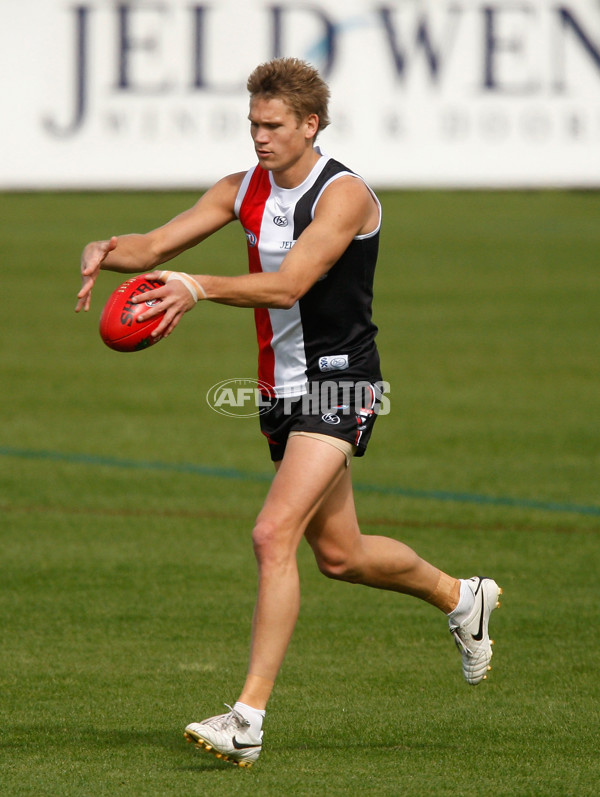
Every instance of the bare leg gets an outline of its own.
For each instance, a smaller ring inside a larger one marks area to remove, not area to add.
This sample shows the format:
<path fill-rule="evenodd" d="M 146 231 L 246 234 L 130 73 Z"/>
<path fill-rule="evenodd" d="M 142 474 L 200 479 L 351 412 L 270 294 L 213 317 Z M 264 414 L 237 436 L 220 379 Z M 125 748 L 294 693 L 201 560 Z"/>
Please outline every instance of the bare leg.
<path fill-rule="evenodd" d="M 251 766 L 260 754 L 264 713 L 296 623 L 299 608 L 300 592 L 296 555 L 300 539 L 305 535 L 314 552 L 319 568 L 328 577 L 417 596 L 449 614 L 458 605 L 461 583 L 424 560 L 405 544 L 389 537 L 362 535 L 356 518 L 350 471 L 340 450 L 316 438 L 295 436 L 288 440 L 285 457 L 279 467 L 253 531 L 253 542 L 258 565 L 258 594 L 253 620 L 249 670 L 242 692 L 232 711 L 186 727 L 185 736 L 197 746 L 242 766 Z M 484 678 L 492 655 L 486 622 L 494 605 L 488 604 L 483 641 L 475 638 L 470 630 L 479 615 L 468 614 L 465 621 L 454 626 L 463 650 L 463 672 L 468 682 L 475 684 Z M 496 598 L 500 591 L 496 583 L 487 578 L 488 600 Z M 482 597 L 480 613 L 483 618 L 484 602 Z"/>
<path fill-rule="evenodd" d="M 399 541 L 386 537 L 361 534 L 355 512 L 350 470 L 348 468 L 316 513 L 307 528 L 305 536 L 313 549 L 319 567 L 323 573 L 329 577 L 378 588 L 392 590 L 412 595 L 430 603 L 446 613 L 452 611 L 458 603 L 460 583 L 420 557 L 410 547 Z"/>
<path fill-rule="evenodd" d="M 298 615 L 300 599 L 299 580 L 296 557 L 298 545 L 310 520 L 345 470 L 344 456 L 340 451 L 320 441 L 302 437 L 289 439 L 285 454 L 255 525 L 253 539 L 259 574 L 258 595 L 254 614 L 250 662 L 248 676 L 239 700 L 258 709 L 265 708 L 290 640 Z"/>
<path fill-rule="evenodd" d="M 426 601 L 447 613 L 456 607 L 459 597 L 460 583 L 420 557 L 404 543 L 387 537 L 362 535 L 359 528 L 354 505 L 350 468 L 346 468 L 342 453 L 325 442 L 304 437 L 292 437 L 288 442 L 286 452 L 255 525 L 253 539 L 259 574 L 258 596 L 254 614 L 249 672 L 239 700 L 257 709 L 265 709 L 293 632 L 299 611 L 300 591 L 296 556 L 299 543 L 304 533 L 312 548 L 321 571 L 329 577 L 412 595 Z"/>

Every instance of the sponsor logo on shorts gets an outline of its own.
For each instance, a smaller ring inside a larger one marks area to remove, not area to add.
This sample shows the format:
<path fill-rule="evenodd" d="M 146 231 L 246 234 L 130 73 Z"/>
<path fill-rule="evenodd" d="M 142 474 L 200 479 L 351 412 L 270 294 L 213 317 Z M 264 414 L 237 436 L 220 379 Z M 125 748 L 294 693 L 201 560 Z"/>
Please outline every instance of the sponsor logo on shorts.
<path fill-rule="evenodd" d="M 346 370 L 349 366 L 349 359 L 348 355 L 332 355 L 330 356 L 323 356 L 319 358 L 319 368 L 321 372 L 326 372 L 338 370 Z"/>
<path fill-rule="evenodd" d="M 326 413 L 322 415 L 321 420 L 329 424 L 334 425 L 339 424 L 341 419 L 337 414 L 331 413 Z"/>

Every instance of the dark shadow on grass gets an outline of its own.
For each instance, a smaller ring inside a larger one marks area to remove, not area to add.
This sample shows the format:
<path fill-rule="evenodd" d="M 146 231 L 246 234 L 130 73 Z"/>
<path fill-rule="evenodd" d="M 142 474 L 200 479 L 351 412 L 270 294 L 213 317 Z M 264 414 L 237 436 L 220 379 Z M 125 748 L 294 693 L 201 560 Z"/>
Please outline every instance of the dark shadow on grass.
<path fill-rule="evenodd" d="M 81 753 L 93 755 L 98 752 L 117 751 L 129 748 L 156 748 L 173 755 L 172 770 L 198 773 L 238 771 L 231 763 L 221 761 L 202 751 L 197 751 L 179 732 L 153 729 L 102 729 L 93 726 L 83 727 L 70 727 L 64 724 L 22 725 L 4 726 L 0 741 L 0 750 L 18 750 L 25 754 L 29 750 L 38 754 L 45 749 L 49 752 L 63 749 L 71 751 L 75 748 Z M 376 740 L 357 739 L 330 739 L 327 743 L 320 739 L 308 740 L 295 744 L 275 739 L 268 753 L 276 758 L 280 753 L 282 757 L 309 755 L 313 756 L 319 752 L 338 753 L 346 756 L 349 750 L 355 749 L 365 753 L 401 755 L 419 751 L 451 751 L 455 745 L 444 743 L 433 743 L 421 740 L 392 739 L 388 738 Z"/>
<path fill-rule="evenodd" d="M 350 750 L 386 752 L 411 752 L 427 750 L 448 751 L 458 749 L 458 745 L 448 743 L 412 742 L 408 743 L 403 741 L 398 743 L 390 742 L 389 740 L 377 742 L 364 740 L 349 741 L 341 740 L 327 743 L 316 740 L 314 742 L 295 745 L 285 745 L 278 744 L 275 749 L 289 753 L 309 753 L 313 755 L 319 751 L 328 751 L 333 752 L 337 750 L 341 752 Z"/>
<path fill-rule="evenodd" d="M 298 744 L 274 741 L 269 752 L 302 753 L 306 752 L 312 755 L 320 750 L 345 752 L 351 749 L 385 752 L 405 752 L 429 750 L 446 751 L 457 749 L 457 745 L 450 742 L 431 742 L 424 739 L 388 738 L 376 740 L 364 738 L 344 739 L 330 739 L 327 743 L 320 739 L 309 740 Z M 210 764 L 209 768 L 232 768 L 231 764 L 219 761 L 210 754 L 195 749 L 193 745 L 186 742 L 182 735 L 180 740 L 178 733 L 133 731 L 120 730 L 122 731 L 104 731 L 98 739 L 97 745 L 112 747 L 136 745 L 150 745 L 178 752 L 190 753 L 194 761 Z M 189 769 L 196 769 L 192 764 Z"/>
<path fill-rule="evenodd" d="M 70 727 L 64 724 L 50 725 L 46 723 L 28 726 L 24 725 L 4 726 L 0 745 L 3 749 L 32 746 L 38 749 L 46 745 L 50 748 L 68 747 L 72 748 L 74 744 L 84 748 L 117 749 L 132 746 L 155 746 L 165 749 L 176 749 L 186 744 L 181 734 L 181 745 L 176 734 L 164 731 L 128 729 L 100 729 L 92 726 L 86 727 Z"/>
<path fill-rule="evenodd" d="M 196 750 L 184 738 L 182 733 L 150 729 L 101 729 L 93 726 L 85 727 L 70 727 L 64 724 L 50 725 L 46 724 L 4 726 L 0 739 L 0 749 L 5 751 L 14 750 L 25 754 L 29 751 L 39 754 L 45 750 L 50 754 L 63 749 L 70 751 L 77 749 L 81 754 L 103 752 L 140 748 L 156 748 L 173 755 L 173 770 L 203 773 L 228 771 L 236 769 L 232 764 L 220 761 L 208 754 Z M 184 755 L 186 763 L 182 761 Z"/>

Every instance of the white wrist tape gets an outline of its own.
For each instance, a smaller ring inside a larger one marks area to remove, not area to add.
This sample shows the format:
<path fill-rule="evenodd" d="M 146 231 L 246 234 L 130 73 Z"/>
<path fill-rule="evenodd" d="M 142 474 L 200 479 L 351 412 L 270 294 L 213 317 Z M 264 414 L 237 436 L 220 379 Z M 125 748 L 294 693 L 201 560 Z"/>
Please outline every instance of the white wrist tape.
<path fill-rule="evenodd" d="M 161 280 L 166 283 L 172 280 L 177 280 L 183 283 L 196 303 L 198 302 L 199 298 L 198 293 L 200 293 L 202 298 L 206 299 L 207 295 L 200 283 L 188 274 L 184 272 L 166 271 L 161 272 L 160 276 Z"/>

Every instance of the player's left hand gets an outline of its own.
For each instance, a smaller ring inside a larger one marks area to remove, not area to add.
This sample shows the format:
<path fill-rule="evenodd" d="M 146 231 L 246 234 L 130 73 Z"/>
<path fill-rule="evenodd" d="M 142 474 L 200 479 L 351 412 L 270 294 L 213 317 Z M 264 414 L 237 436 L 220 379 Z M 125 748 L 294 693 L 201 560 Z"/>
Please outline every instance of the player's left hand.
<path fill-rule="evenodd" d="M 82 286 L 77 296 L 76 312 L 80 312 L 82 309 L 87 312 L 90 307 L 92 289 L 100 271 L 103 263 L 107 256 L 116 248 L 118 239 L 114 236 L 107 240 L 92 242 L 85 247 L 82 254 L 80 267 L 81 271 Z"/>
<path fill-rule="evenodd" d="M 180 280 L 171 280 L 161 287 L 138 296 L 133 299 L 133 303 L 145 302 L 157 299 L 162 300 L 151 307 L 140 316 L 138 320 L 142 321 L 151 318 L 164 312 L 164 318 L 157 328 L 151 333 L 153 337 L 161 336 L 168 337 L 179 323 L 184 314 L 193 308 L 196 303 L 190 292 Z M 146 275 L 149 279 L 163 281 L 162 271 L 155 271 Z"/>

